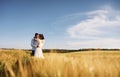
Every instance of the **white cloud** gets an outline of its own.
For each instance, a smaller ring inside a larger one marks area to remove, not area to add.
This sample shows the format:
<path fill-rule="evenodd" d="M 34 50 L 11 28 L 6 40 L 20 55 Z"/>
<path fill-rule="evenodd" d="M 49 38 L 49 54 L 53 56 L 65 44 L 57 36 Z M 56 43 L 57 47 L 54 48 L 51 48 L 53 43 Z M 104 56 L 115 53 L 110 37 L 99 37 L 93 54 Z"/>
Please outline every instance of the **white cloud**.
<path fill-rule="evenodd" d="M 110 27 L 115 27 L 120 26 L 120 14 L 114 14 L 114 16 L 111 16 L 111 14 L 115 11 L 111 10 L 107 10 L 103 9 L 105 10 L 97 10 L 86 13 L 86 17 L 87 15 L 88 19 L 83 20 L 79 22 L 79 23 L 72 26 L 67 29 L 67 31 L 71 37 L 76 38 L 83 38 L 90 37 L 88 38 L 92 37 L 102 35 L 108 31 L 104 30 L 100 30 L 100 28 L 104 28 L 102 29 Z"/>
<path fill-rule="evenodd" d="M 71 26 L 67 29 L 67 32 L 71 38 L 71 39 L 74 38 L 78 40 L 75 42 L 69 41 L 68 44 L 69 45 L 73 47 L 73 46 L 77 47 L 86 48 L 90 48 L 88 47 L 93 48 L 120 48 L 120 36 L 118 34 L 120 31 L 120 30 L 117 29 L 120 28 L 120 11 L 115 10 L 109 7 L 109 8 L 102 9 L 98 10 L 94 10 L 86 13 L 85 14 L 87 18 L 83 20 L 82 20 L 76 24 Z M 77 39 L 87 39 L 87 41 L 82 41 Z M 93 40 L 90 40 L 91 39 Z"/>

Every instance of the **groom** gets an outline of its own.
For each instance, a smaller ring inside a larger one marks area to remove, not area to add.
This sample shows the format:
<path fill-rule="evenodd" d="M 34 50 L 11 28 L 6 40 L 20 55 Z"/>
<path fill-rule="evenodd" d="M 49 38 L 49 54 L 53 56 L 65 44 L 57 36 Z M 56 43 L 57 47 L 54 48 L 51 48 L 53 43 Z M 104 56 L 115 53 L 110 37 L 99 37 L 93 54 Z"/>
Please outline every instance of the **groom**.
<path fill-rule="evenodd" d="M 38 47 L 38 41 L 35 39 L 39 39 L 39 33 L 35 33 L 35 35 L 33 39 L 32 38 L 31 43 L 32 51 L 31 56 L 34 56 L 36 48 Z"/>

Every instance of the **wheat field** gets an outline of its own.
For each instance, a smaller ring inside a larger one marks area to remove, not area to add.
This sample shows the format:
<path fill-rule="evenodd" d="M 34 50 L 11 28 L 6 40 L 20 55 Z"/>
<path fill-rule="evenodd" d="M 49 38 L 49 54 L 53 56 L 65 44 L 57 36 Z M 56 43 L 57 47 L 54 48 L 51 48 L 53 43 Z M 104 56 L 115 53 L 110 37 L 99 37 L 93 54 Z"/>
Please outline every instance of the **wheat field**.
<path fill-rule="evenodd" d="M 33 57 L 30 56 L 30 54 L 25 52 L 26 51 L 16 50 L 10 50 L 6 51 L 0 51 L 0 77 L 120 77 L 120 52 L 118 51 L 90 51 L 80 52 L 62 53 L 44 53 L 45 59 L 40 59 Z"/>

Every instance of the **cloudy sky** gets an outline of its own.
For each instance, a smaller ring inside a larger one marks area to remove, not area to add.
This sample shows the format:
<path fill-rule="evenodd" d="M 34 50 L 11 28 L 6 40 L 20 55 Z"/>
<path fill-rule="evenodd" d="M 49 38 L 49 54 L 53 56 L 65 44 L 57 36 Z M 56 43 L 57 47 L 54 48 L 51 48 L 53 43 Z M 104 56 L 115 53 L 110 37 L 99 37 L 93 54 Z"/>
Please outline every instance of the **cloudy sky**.
<path fill-rule="evenodd" d="M 30 43 L 31 40 L 36 32 L 41 33 L 43 33 L 45 37 L 45 43 L 44 48 L 55 48 L 70 49 L 91 48 L 120 48 L 120 1 L 118 0 L 20 0 L 14 1 L 16 0 L 7 0 L 9 1 L 0 0 L 0 48 L 24 48 L 28 49 L 31 48 Z"/>

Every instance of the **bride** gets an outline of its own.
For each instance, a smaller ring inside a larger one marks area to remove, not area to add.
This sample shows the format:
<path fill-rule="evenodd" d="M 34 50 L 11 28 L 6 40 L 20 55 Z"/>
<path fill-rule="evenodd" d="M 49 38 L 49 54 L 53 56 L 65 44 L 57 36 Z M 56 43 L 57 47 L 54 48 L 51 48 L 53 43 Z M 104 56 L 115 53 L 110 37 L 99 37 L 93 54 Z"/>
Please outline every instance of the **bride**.
<path fill-rule="evenodd" d="M 36 49 L 35 52 L 35 56 L 34 54 L 35 57 L 44 59 L 43 52 L 42 53 L 42 48 L 44 44 L 44 35 L 43 34 L 39 34 L 39 39 L 37 39 L 38 44 Z"/>

